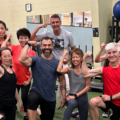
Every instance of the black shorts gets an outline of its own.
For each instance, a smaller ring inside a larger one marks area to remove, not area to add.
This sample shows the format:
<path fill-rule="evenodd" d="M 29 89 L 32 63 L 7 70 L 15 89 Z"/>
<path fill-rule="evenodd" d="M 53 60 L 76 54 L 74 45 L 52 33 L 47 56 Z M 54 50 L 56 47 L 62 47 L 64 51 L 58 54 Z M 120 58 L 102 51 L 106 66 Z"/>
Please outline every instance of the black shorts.
<path fill-rule="evenodd" d="M 119 120 L 120 116 L 120 106 L 117 106 L 110 101 L 104 101 L 104 102 L 106 106 L 106 108 L 100 108 L 101 110 L 105 112 L 109 110 L 110 109 L 112 109 L 113 113 L 112 119 L 115 120 Z M 101 97 L 101 96 L 100 95 L 100 97 Z"/>
<path fill-rule="evenodd" d="M 33 110 L 37 110 L 38 105 L 40 105 L 41 112 L 42 114 L 40 116 L 41 120 L 53 120 L 54 114 L 55 113 L 56 101 L 48 101 L 43 98 L 38 92 L 32 89 L 29 94 L 28 97 L 27 109 Z"/>
<path fill-rule="evenodd" d="M 15 115 L 16 115 L 16 107 L 15 107 L 15 104 L 13 106 L 9 106 L 4 104 L 4 103 L 0 102 L 0 113 L 2 113 L 3 114 L 3 116 L 5 116 L 5 118 L 4 117 L 2 118 L 3 120 L 5 119 L 5 120 L 15 120 Z M 4 119 L 3 118 L 4 118 Z"/>

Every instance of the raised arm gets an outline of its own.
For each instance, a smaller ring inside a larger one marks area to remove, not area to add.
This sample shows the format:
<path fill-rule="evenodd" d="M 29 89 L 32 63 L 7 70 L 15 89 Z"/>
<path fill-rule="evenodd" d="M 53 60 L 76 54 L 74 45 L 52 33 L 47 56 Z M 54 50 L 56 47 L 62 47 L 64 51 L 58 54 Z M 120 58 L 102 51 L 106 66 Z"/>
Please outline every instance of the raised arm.
<path fill-rule="evenodd" d="M 11 34 L 7 34 L 7 36 L 4 42 L 2 43 L 1 48 L 4 47 L 6 47 L 9 40 L 12 36 Z"/>
<path fill-rule="evenodd" d="M 57 68 L 57 72 L 62 73 L 62 74 L 69 73 L 71 69 L 70 67 L 62 68 L 62 67 L 64 60 L 65 57 L 68 53 L 69 52 L 65 49 L 64 49 L 62 58 L 60 60 Z"/>
<path fill-rule="evenodd" d="M 32 63 L 32 59 L 29 55 L 28 57 L 27 54 L 29 50 L 29 45 L 27 43 L 24 48 L 22 50 L 19 58 L 19 62 L 22 64 L 26 67 L 30 67 Z M 37 42 L 35 41 L 29 41 L 28 43 L 33 46 L 37 46 Z"/>
<path fill-rule="evenodd" d="M 38 37 L 36 35 L 39 29 L 41 29 L 43 26 L 44 28 L 48 26 L 46 25 L 48 24 L 44 23 L 40 25 L 31 33 L 31 36 L 30 41 L 39 41 Z"/>
<path fill-rule="evenodd" d="M 97 55 L 96 54 L 95 61 L 96 63 L 104 61 L 106 58 L 107 60 L 107 57 L 105 53 L 102 57 L 101 54 L 105 47 L 105 44 L 103 42 L 101 45 L 101 48 Z"/>
<path fill-rule="evenodd" d="M 87 51 L 84 56 L 83 58 L 82 65 L 82 69 L 81 67 L 82 71 L 81 72 L 83 77 L 93 77 L 99 75 L 103 74 L 102 73 L 102 71 L 103 67 L 99 67 L 95 69 L 90 69 L 87 67 L 86 60 L 87 57 L 92 55 L 93 54 L 89 51 Z"/>
<path fill-rule="evenodd" d="M 70 59 L 70 54 L 68 58 L 65 57 L 63 63 L 66 64 L 67 64 Z M 77 48 L 75 47 L 77 46 L 72 46 L 74 47 L 71 47 L 71 51 L 72 51 Z"/>

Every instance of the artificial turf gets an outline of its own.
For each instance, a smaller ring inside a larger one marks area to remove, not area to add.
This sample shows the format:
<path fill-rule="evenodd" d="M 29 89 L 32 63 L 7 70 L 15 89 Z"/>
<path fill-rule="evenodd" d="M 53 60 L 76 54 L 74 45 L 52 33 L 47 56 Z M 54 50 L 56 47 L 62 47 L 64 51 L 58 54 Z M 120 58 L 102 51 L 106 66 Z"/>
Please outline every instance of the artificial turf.
<path fill-rule="evenodd" d="M 62 120 L 63 118 L 64 113 L 65 109 L 66 108 L 62 108 L 61 110 L 56 109 L 60 106 L 59 100 L 56 96 L 56 101 L 57 99 L 56 104 L 56 108 L 54 118 L 53 120 Z M 88 92 L 88 98 L 89 100 L 94 97 L 97 96 L 101 95 L 103 93 L 100 91 L 90 91 L 92 92 Z M 23 120 L 23 113 L 21 113 L 17 111 L 16 114 L 16 120 Z M 102 115 L 103 112 L 100 110 L 99 109 L 100 116 L 99 120 L 109 120 L 109 118 L 103 118 Z M 90 115 L 88 112 L 88 120 L 91 120 Z M 71 117 L 71 119 L 69 120 L 76 120 L 76 119 Z M 37 115 L 37 120 L 41 120 L 40 119 Z M 18 109 L 19 111 L 19 106 Z M 47 113 L 46 114 L 47 116 Z"/>

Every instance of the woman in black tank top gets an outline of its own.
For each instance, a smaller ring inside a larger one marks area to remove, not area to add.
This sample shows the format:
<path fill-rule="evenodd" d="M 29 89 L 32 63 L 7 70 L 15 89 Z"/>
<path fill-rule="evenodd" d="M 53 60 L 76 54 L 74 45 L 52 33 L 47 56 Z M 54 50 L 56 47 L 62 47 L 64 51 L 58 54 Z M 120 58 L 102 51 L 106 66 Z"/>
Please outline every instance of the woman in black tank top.
<path fill-rule="evenodd" d="M 24 109 L 20 100 L 17 89 L 16 88 L 16 83 L 17 81 L 16 76 L 14 72 L 10 67 L 10 66 L 12 59 L 12 53 L 10 49 L 6 47 L 5 48 L 1 48 L 0 51 L 0 57 L 2 61 L 2 63 L 0 67 L 0 112 L 3 112 L 5 115 L 6 120 L 15 120 L 15 115 L 16 111 L 15 106 L 15 98 L 16 98 L 19 104 L 20 108 L 20 112 L 22 112 Z"/>

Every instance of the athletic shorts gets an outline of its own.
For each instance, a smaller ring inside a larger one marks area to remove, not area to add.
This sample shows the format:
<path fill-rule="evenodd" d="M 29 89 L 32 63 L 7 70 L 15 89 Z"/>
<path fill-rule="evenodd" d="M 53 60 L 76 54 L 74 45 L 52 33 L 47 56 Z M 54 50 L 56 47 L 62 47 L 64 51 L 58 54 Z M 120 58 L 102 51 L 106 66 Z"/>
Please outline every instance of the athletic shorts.
<path fill-rule="evenodd" d="M 29 94 L 28 97 L 27 109 L 33 110 L 37 110 L 39 104 L 40 106 L 41 112 L 42 114 L 40 116 L 41 120 L 53 120 L 54 114 L 55 113 L 56 101 L 48 101 L 43 98 L 37 91 L 32 89 Z"/>
<path fill-rule="evenodd" d="M 109 110 L 110 109 L 112 109 L 113 113 L 112 119 L 115 120 L 119 120 L 120 116 L 120 106 L 117 106 L 110 101 L 104 101 L 104 102 L 106 106 L 106 108 L 100 108 L 101 110 L 105 112 Z M 101 97 L 101 96 L 100 95 L 100 97 Z"/>

